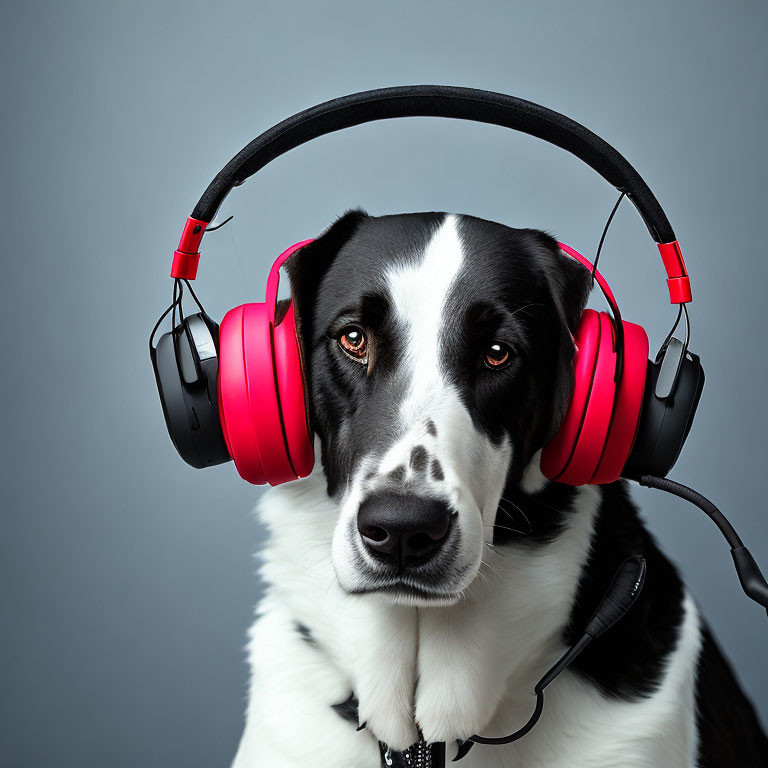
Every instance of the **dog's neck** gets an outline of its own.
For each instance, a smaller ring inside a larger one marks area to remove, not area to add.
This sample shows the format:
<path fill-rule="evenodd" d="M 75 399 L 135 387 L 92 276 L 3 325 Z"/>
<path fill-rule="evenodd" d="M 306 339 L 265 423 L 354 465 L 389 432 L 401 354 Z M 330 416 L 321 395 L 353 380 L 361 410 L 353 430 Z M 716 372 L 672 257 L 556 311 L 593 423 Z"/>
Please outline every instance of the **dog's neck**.
<path fill-rule="evenodd" d="M 392 604 L 374 595 L 352 596 L 339 589 L 331 562 L 331 543 L 339 506 L 326 494 L 325 478 L 319 466 L 308 479 L 269 491 L 262 500 L 261 515 L 271 531 L 270 545 L 264 550 L 262 574 L 268 584 L 268 598 L 279 599 L 298 625 L 345 677 L 359 704 L 358 717 L 378 739 L 400 750 L 418 741 L 417 722 L 427 741 L 447 741 L 490 728 L 495 731 L 515 730 L 515 723 L 528 718 L 532 686 L 563 649 L 563 632 L 568 623 L 577 586 L 588 554 L 600 492 L 593 487 L 568 489 L 566 509 L 562 508 L 563 486 L 551 484 L 541 474 L 536 456 L 506 505 L 504 545 L 487 542 L 479 574 L 456 605 L 426 608 Z M 553 516 L 544 530 L 526 509 L 537 507 Z"/>

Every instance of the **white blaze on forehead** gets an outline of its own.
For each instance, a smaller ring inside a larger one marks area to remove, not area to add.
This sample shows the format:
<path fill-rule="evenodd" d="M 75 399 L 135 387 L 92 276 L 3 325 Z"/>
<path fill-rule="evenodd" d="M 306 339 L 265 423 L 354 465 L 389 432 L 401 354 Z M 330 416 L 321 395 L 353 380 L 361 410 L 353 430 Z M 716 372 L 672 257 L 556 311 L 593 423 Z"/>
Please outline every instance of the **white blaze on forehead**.
<path fill-rule="evenodd" d="M 473 424 L 472 418 L 455 385 L 448 379 L 440 348 L 446 325 L 455 323 L 454 310 L 447 302 L 461 273 L 464 256 L 455 215 L 448 215 L 436 231 L 422 253 L 413 253 L 411 259 L 391 268 L 386 275 L 392 306 L 404 335 L 397 345 L 401 357 L 399 374 L 404 379 L 403 398 L 397 409 L 401 428 L 400 438 L 386 451 L 378 470 L 384 474 L 407 462 L 413 445 L 425 445 L 430 456 L 439 461 L 444 479 L 443 487 L 450 490 L 451 503 L 470 519 L 469 526 L 479 523 L 478 511 L 490 520 L 494 517 L 511 457 L 511 447 L 507 438 L 496 445 Z M 436 425 L 437 436 L 427 435 L 427 419 Z M 472 539 L 470 528 L 465 527 L 462 532 L 466 544 Z M 482 530 L 474 530 L 474 537 L 480 541 Z"/>
<path fill-rule="evenodd" d="M 445 317 L 445 302 L 458 275 L 463 261 L 463 254 L 455 216 L 449 215 L 437 230 L 421 256 L 392 268 L 385 274 L 394 309 L 400 323 L 407 331 L 403 346 L 403 364 L 410 378 L 409 401 L 423 401 L 440 393 L 433 388 L 443 384 L 439 368 L 438 345 Z"/>

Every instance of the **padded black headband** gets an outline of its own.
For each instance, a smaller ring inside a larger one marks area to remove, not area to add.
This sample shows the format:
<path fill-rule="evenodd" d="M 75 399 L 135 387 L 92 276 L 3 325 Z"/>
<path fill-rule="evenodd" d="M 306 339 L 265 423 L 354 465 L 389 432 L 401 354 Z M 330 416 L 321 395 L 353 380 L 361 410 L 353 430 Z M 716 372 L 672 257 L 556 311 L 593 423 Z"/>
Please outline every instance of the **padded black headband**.
<path fill-rule="evenodd" d="M 220 171 L 202 195 L 192 214 L 193 219 L 210 222 L 229 191 L 279 156 L 300 145 L 320 136 L 346 128 L 381 119 L 423 116 L 454 118 L 499 125 L 537 137 L 568 151 L 586 163 L 633 202 L 656 243 L 669 243 L 676 240 L 673 230 L 661 206 L 641 176 L 619 152 L 594 133 L 566 116 L 531 102 L 499 93 L 462 87 L 422 85 L 394 87 L 356 93 L 329 101 L 295 114 L 264 132 L 245 147 Z"/>

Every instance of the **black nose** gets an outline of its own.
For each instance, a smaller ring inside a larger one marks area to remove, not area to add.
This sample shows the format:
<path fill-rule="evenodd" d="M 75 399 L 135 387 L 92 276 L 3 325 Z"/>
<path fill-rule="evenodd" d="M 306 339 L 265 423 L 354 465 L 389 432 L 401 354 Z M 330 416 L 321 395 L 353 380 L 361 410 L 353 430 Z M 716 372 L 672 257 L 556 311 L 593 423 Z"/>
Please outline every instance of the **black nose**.
<path fill-rule="evenodd" d="M 364 501 L 358 511 L 357 526 L 367 550 L 376 558 L 395 565 L 409 566 L 424 563 L 439 550 L 447 538 L 451 519 L 451 510 L 444 502 L 432 499 L 390 494 L 376 494 Z"/>

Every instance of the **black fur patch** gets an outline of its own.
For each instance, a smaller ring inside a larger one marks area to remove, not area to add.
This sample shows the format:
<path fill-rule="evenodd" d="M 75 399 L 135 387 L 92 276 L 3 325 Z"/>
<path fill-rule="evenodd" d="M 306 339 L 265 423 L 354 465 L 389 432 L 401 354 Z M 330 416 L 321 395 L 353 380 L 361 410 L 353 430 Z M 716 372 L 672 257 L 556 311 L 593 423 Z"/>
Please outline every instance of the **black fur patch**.
<path fill-rule="evenodd" d="M 297 313 L 299 334 L 304 352 L 305 371 L 310 397 L 310 414 L 313 427 L 322 440 L 324 465 L 331 497 L 346 483 L 360 457 L 367 454 L 381 454 L 393 440 L 393 405 L 399 401 L 404 384 L 397 375 L 402 353 L 397 343 L 401 335 L 382 280 L 387 269 L 412 258 L 412 254 L 423 251 L 444 219 L 446 214 L 431 213 L 371 218 L 361 211 L 352 211 L 341 218 L 323 235 L 297 253 L 286 263 Z M 375 337 L 372 372 L 367 376 L 364 367 L 350 361 L 338 348 L 338 335 L 345 324 L 358 323 Z M 352 429 L 352 425 L 363 412 L 365 428 Z"/>
<path fill-rule="evenodd" d="M 645 529 L 629 496 L 626 481 L 602 486 L 602 500 L 597 515 L 590 553 L 581 576 L 569 624 L 565 632 L 565 643 L 571 644 L 575 642 L 605 593 L 617 569 L 629 556 L 640 555 L 646 559 L 647 571 L 644 588 L 629 613 L 607 632 L 593 641 L 571 667 L 592 682 L 607 696 L 631 700 L 650 695 L 656 691 L 663 677 L 666 658 L 677 646 L 683 614 L 684 589 L 676 569 L 659 550 L 651 534 Z"/>
<path fill-rule="evenodd" d="M 310 630 L 307 626 L 299 622 L 295 622 L 295 628 L 298 633 L 301 637 L 304 642 L 313 647 L 317 647 L 317 642 Z"/>
<path fill-rule="evenodd" d="M 349 697 L 343 702 L 331 705 L 333 710 L 343 719 L 356 726 L 358 725 L 358 713 L 359 703 L 354 693 L 355 692 L 350 692 Z"/>
<path fill-rule="evenodd" d="M 401 483 L 405 476 L 405 468 L 403 465 L 399 465 L 388 473 L 388 477 L 396 483 Z"/>
<path fill-rule="evenodd" d="M 697 673 L 697 688 L 696 703 L 699 740 L 698 768 L 721 768 L 733 766 L 740 768 L 765 768 L 768 764 L 768 739 L 762 730 L 752 705 L 741 690 L 732 670 L 720 651 L 709 630 L 705 627 L 702 633 L 702 644 Z"/>
<path fill-rule="evenodd" d="M 438 481 L 442 481 L 444 479 L 444 475 L 441 463 L 436 459 L 434 459 L 431 464 L 431 474 L 434 480 Z"/>
<path fill-rule="evenodd" d="M 441 352 L 447 374 L 465 403 L 475 426 L 495 442 L 510 437 L 514 450 L 510 478 L 516 482 L 533 454 L 553 435 L 565 412 L 573 386 L 571 331 L 575 329 L 590 291 L 589 274 L 582 266 L 560 253 L 556 240 L 537 230 L 517 229 L 463 215 L 458 220 L 458 230 L 466 256 L 442 312 L 450 319 L 441 341 Z M 511 350 L 511 360 L 503 369 L 490 371 L 477 354 L 492 340 L 502 340 Z"/>
<path fill-rule="evenodd" d="M 426 424 L 428 434 L 434 437 L 435 436 L 437 435 L 437 431 L 436 426 L 432 420 L 431 419 L 427 421 L 427 426 Z"/>
<path fill-rule="evenodd" d="M 415 446 L 412 450 L 410 456 L 410 465 L 413 470 L 418 473 L 422 473 L 426 468 L 428 456 L 426 450 L 423 446 Z"/>
<path fill-rule="evenodd" d="M 501 499 L 493 532 L 493 541 L 495 545 L 514 543 L 529 546 L 540 546 L 554 541 L 560 533 L 571 513 L 571 506 L 576 492 L 573 487 L 558 483 L 551 482 L 546 484 L 542 490 L 534 494 L 526 494 L 517 483 L 509 483 Z"/>

